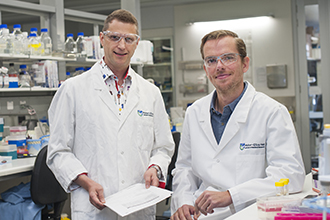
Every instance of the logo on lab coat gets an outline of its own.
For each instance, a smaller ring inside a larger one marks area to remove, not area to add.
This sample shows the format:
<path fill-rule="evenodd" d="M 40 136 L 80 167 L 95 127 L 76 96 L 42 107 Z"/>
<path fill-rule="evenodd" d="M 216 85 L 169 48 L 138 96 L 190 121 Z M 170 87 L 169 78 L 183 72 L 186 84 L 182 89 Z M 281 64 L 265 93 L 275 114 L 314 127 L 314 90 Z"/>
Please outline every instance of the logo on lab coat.
<path fill-rule="evenodd" d="M 240 143 L 240 147 L 239 147 L 241 151 L 245 150 L 246 149 L 256 149 L 265 148 L 265 143 L 254 143 L 250 144 L 246 143 Z"/>
<path fill-rule="evenodd" d="M 151 112 L 145 112 L 141 110 L 137 110 L 137 114 L 142 117 L 142 116 L 146 116 L 153 117 L 153 113 Z"/>

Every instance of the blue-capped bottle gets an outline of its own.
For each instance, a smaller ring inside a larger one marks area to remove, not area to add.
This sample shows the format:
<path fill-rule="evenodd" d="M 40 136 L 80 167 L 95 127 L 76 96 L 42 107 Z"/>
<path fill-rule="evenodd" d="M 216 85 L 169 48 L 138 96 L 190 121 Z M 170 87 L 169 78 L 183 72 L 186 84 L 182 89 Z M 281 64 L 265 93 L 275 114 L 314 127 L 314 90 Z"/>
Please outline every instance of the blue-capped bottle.
<path fill-rule="evenodd" d="M 42 30 L 41 28 L 41 34 L 40 39 L 41 37 L 42 48 L 41 55 L 48 56 L 52 55 L 52 39 L 50 37 L 48 33 L 48 29 L 47 28 L 43 28 Z"/>
<path fill-rule="evenodd" d="M 71 57 L 76 55 L 76 43 L 74 39 L 73 40 L 73 35 L 74 34 L 70 33 L 68 35 L 67 33 L 67 38 L 65 42 L 65 53 L 67 57 Z"/>
<path fill-rule="evenodd" d="M 40 40 L 38 39 L 36 34 L 34 33 L 30 33 L 29 38 L 29 42 L 28 46 L 30 54 L 31 55 L 37 55 L 35 56 L 41 55 L 41 49 L 42 49 Z"/>
<path fill-rule="evenodd" d="M 77 35 L 76 44 L 77 57 L 86 57 L 86 42 L 84 38 L 84 34 L 83 32 L 79 32 Z"/>
<path fill-rule="evenodd" d="M 21 30 L 21 26 L 20 24 L 16 24 L 14 25 L 13 26 L 12 38 L 13 42 L 13 53 L 16 54 L 23 54 L 23 35 Z"/>

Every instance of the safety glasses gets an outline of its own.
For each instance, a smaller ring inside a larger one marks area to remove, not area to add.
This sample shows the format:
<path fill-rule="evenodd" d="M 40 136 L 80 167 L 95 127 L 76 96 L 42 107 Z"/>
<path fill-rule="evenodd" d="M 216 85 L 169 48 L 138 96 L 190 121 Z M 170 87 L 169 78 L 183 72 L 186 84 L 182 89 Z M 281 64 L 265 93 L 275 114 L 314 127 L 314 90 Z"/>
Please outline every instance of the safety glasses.
<path fill-rule="evenodd" d="M 239 56 L 241 56 L 240 54 L 236 53 L 226 53 L 219 56 L 210 56 L 205 58 L 204 61 L 204 65 L 207 67 L 215 67 L 217 64 L 219 60 L 220 60 L 223 65 L 229 65 L 237 61 Z"/>
<path fill-rule="evenodd" d="M 123 34 L 115 32 L 109 31 L 103 31 L 103 33 L 106 37 L 108 39 L 113 42 L 118 43 L 122 38 L 124 39 L 126 44 L 131 44 L 136 43 L 139 39 L 141 37 L 136 34 Z"/>

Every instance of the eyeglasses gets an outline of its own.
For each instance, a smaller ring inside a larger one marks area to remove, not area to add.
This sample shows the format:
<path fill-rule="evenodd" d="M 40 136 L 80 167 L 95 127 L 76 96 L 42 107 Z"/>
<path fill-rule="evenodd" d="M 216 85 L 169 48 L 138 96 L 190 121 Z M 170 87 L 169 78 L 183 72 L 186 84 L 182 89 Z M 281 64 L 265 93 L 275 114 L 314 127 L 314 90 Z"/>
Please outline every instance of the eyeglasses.
<path fill-rule="evenodd" d="M 103 31 L 103 34 L 106 35 L 109 40 L 113 42 L 120 42 L 120 41 L 123 37 L 125 41 L 127 44 L 132 44 L 136 42 L 137 42 L 140 37 L 136 34 L 122 34 L 117 32 L 107 31 Z"/>
<path fill-rule="evenodd" d="M 204 61 L 204 65 L 207 67 L 215 67 L 217 64 L 219 59 L 223 65 L 229 65 L 237 61 L 239 56 L 241 56 L 241 54 L 235 53 L 226 53 L 219 56 L 210 56 L 205 58 Z"/>

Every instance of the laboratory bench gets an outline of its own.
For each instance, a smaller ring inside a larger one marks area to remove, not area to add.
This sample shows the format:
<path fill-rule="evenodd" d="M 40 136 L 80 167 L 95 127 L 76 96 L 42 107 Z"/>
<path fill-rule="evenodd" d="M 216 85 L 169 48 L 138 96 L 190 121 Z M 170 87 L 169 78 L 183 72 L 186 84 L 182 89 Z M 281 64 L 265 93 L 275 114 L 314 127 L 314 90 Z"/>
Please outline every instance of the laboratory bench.
<path fill-rule="evenodd" d="M 257 204 L 255 203 L 251 205 L 242 210 L 227 218 L 225 219 L 228 220 L 243 220 L 241 219 L 248 220 L 259 220 L 258 215 Z M 317 195 L 317 193 L 312 190 L 312 174 L 310 173 L 306 175 L 304 184 L 302 192 L 296 193 L 291 195 L 301 199 L 307 196 L 308 195 Z"/>
<path fill-rule="evenodd" d="M 31 175 L 33 170 L 34 164 L 36 157 L 28 157 L 26 158 L 20 158 L 13 160 L 12 161 L 12 162 L 1 165 L 0 166 L 0 181 L 3 181 L 12 179 L 24 176 Z"/>

